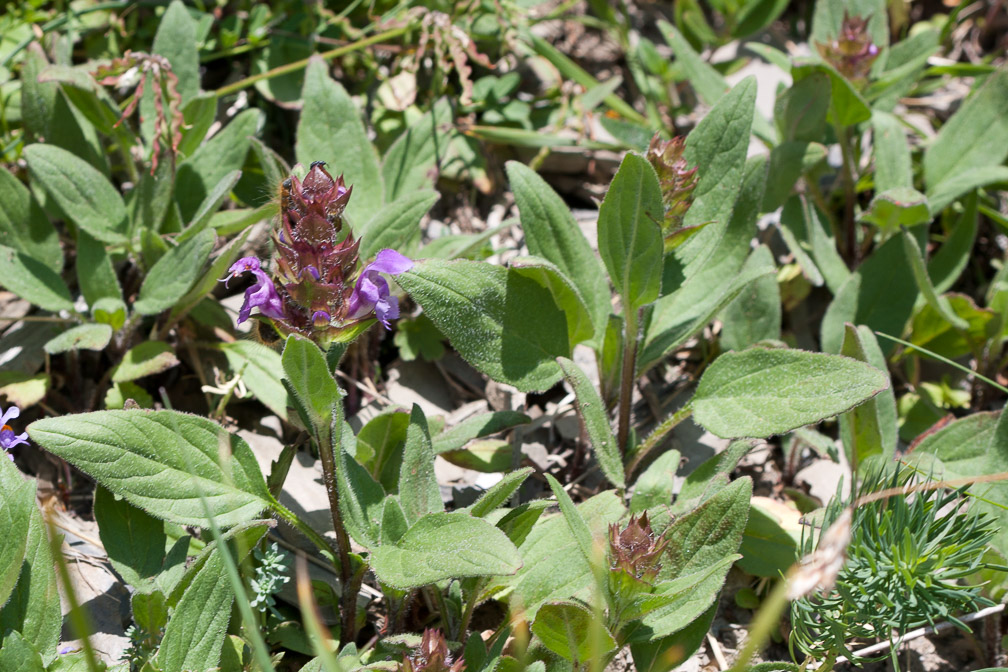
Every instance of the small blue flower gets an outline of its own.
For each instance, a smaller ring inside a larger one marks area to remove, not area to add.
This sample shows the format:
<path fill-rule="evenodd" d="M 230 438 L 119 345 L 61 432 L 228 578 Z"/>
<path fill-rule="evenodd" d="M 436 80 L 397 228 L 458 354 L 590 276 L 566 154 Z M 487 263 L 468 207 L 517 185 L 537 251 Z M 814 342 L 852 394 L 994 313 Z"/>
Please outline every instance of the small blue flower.
<path fill-rule="evenodd" d="M 252 307 L 259 307 L 260 313 L 269 318 L 279 319 L 284 317 L 282 302 L 271 279 L 261 268 L 260 261 L 254 257 L 245 257 L 232 264 L 225 282 L 238 275 L 251 271 L 258 281 L 245 291 L 245 300 L 239 312 L 238 324 L 248 320 Z"/>
<path fill-rule="evenodd" d="M 0 446 L 5 452 L 14 447 L 21 444 L 28 444 L 27 433 L 15 434 L 13 429 L 7 422 L 20 416 L 20 410 L 17 406 L 11 405 L 6 412 L 2 412 L 2 417 L 0 417 Z M 13 456 L 8 453 L 8 457 L 13 461 Z"/>
<path fill-rule="evenodd" d="M 390 296 L 390 289 L 387 281 L 378 274 L 381 273 L 394 275 L 411 270 L 414 261 L 391 249 L 383 249 L 378 254 L 375 260 L 366 266 L 357 279 L 356 285 L 348 303 L 348 318 L 357 319 L 367 316 L 372 311 L 385 328 L 390 329 L 389 320 L 399 317 L 398 297 Z"/>

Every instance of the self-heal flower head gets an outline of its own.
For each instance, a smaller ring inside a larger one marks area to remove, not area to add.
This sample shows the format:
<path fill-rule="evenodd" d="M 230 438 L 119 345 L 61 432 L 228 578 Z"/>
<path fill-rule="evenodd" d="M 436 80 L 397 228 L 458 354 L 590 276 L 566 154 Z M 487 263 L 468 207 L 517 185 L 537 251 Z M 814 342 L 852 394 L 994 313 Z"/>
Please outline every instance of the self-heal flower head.
<path fill-rule="evenodd" d="M 668 545 L 668 540 L 662 535 L 656 537 L 650 525 L 646 512 L 639 518 L 632 516 L 624 529 L 620 532 L 619 525 L 614 523 L 609 526 L 609 535 L 611 570 L 618 572 L 623 572 L 640 581 L 650 582 L 657 576 L 661 568 L 659 560 Z"/>
<path fill-rule="evenodd" d="M 388 282 L 381 274 L 397 274 L 412 268 L 412 261 L 392 250 L 382 250 L 373 262 L 363 266 L 359 257 L 359 244 L 343 214 L 352 193 L 341 176 L 334 178 L 326 171 L 324 162 L 314 162 L 302 180 L 293 175 L 283 181 L 279 195 L 279 221 L 272 235 L 276 253 L 271 261 L 272 274 L 267 275 L 256 257 L 244 257 L 231 267 L 228 279 L 245 272 L 252 272 L 258 281 L 247 290 L 238 322 L 248 319 L 252 307 L 257 307 L 281 335 L 296 333 L 322 344 L 351 341 L 370 326 L 375 318 L 389 329 L 389 320 L 398 316 L 398 300 L 390 294 Z"/>
<path fill-rule="evenodd" d="M 465 661 L 461 658 L 453 662 L 444 636 L 440 630 L 428 628 L 423 633 L 420 646 L 412 652 L 405 655 L 400 667 L 400 672 L 463 672 L 465 668 Z"/>
<path fill-rule="evenodd" d="M 27 433 L 16 434 L 8 422 L 20 416 L 20 410 L 17 406 L 11 405 L 0 417 L 0 446 L 5 452 L 18 445 L 27 444 Z M 13 456 L 8 454 L 9 459 L 13 460 Z"/>
<path fill-rule="evenodd" d="M 646 158 L 655 170 L 661 187 L 664 210 L 664 216 L 661 226 L 666 251 L 673 249 L 683 242 L 697 227 L 684 228 L 684 217 L 694 201 L 694 191 L 698 182 L 697 167 L 690 168 L 684 155 L 685 143 L 683 137 L 676 137 L 664 142 L 657 134 L 652 139 L 646 153 Z"/>
<path fill-rule="evenodd" d="M 824 59 L 849 80 L 857 84 L 863 84 L 874 62 L 879 54 L 879 48 L 873 42 L 868 29 L 869 19 L 858 16 L 851 17 L 845 12 L 838 36 L 828 43 L 816 43 L 817 50 Z"/>
<path fill-rule="evenodd" d="M 254 257 L 244 257 L 233 264 L 225 281 L 247 272 L 251 272 L 256 278 L 257 282 L 248 288 L 245 293 L 245 300 L 239 312 L 238 324 L 248 320 L 252 307 L 258 307 L 264 316 L 275 319 L 283 317 L 283 306 L 281 300 L 271 279 L 261 268 L 260 261 Z"/>
<path fill-rule="evenodd" d="M 349 300 L 349 315 L 353 318 L 365 317 L 373 311 L 376 317 L 386 329 L 390 329 L 389 320 L 399 317 L 398 298 L 390 295 L 389 284 L 379 273 L 396 275 L 412 269 L 413 262 L 403 255 L 390 249 L 384 249 L 378 253 L 374 262 L 368 264 L 358 277 L 354 291 Z"/>

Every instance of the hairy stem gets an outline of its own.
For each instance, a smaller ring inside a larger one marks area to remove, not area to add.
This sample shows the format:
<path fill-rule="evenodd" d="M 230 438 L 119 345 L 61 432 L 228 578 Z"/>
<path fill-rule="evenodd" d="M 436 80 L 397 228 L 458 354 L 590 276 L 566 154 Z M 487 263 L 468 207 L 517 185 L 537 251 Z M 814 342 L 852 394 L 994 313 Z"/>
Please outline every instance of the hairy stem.
<path fill-rule="evenodd" d="M 628 310 L 625 317 L 624 347 L 619 401 L 618 424 L 618 434 L 617 439 L 621 454 L 626 455 L 629 434 L 630 414 L 632 403 L 633 384 L 635 377 L 636 359 L 638 340 L 638 325 L 639 313 L 635 310 Z"/>
<path fill-rule="evenodd" d="M 626 468 L 626 474 L 629 479 L 635 471 L 652 450 L 679 424 L 692 414 L 692 407 L 688 404 L 682 408 L 676 411 L 657 426 L 639 446 Z"/>
<path fill-rule="evenodd" d="M 341 640 L 348 643 L 356 640 L 356 593 L 349 538 L 339 512 L 339 498 L 336 480 L 335 451 L 340 449 L 340 429 L 342 414 L 339 414 L 340 422 L 334 421 L 327 436 L 317 437 L 320 459 L 323 469 L 323 478 L 329 501 L 333 526 L 336 536 L 342 592 L 340 603 L 341 611 Z"/>

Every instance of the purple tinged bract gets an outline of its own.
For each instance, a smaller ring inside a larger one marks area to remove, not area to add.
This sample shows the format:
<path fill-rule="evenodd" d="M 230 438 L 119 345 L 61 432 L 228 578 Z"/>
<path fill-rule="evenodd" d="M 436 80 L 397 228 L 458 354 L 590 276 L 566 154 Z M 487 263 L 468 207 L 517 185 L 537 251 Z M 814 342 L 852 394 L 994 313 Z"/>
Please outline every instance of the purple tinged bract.
<path fill-rule="evenodd" d="M 376 317 L 386 329 L 390 329 L 389 320 L 399 318 L 398 298 L 390 295 L 389 284 L 379 273 L 395 275 L 408 271 L 413 267 L 413 261 L 392 249 L 383 249 L 377 254 L 376 259 L 365 267 L 358 277 L 354 290 L 349 300 L 348 313 L 351 320 L 366 316 L 373 310 Z"/>
<path fill-rule="evenodd" d="M 233 264 L 225 281 L 247 272 L 251 272 L 256 278 L 257 282 L 248 288 L 245 293 L 245 300 L 239 312 L 238 324 L 248 320 L 252 307 L 258 307 L 263 315 L 270 318 L 278 319 L 283 317 L 283 304 L 271 279 L 261 268 L 260 261 L 254 257 L 244 257 Z"/>

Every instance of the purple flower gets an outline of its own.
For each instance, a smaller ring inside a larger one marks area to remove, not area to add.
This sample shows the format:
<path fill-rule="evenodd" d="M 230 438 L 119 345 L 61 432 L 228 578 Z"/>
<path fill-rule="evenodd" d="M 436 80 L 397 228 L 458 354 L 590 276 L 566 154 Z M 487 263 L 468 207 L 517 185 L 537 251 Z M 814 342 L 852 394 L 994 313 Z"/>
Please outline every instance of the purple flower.
<path fill-rule="evenodd" d="M 348 304 L 348 317 L 353 320 L 366 316 L 372 311 L 385 328 L 389 329 L 389 320 L 399 317 L 398 297 L 390 296 L 389 284 L 379 273 L 395 275 L 412 269 L 413 261 L 389 248 L 379 252 L 375 260 L 366 266 L 359 276 Z"/>
<path fill-rule="evenodd" d="M 261 268 L 260 261 L 254 257 L 245 257 L 232 264 L 225 282 L 236 276 L 248 272 L 252 272 L 258 281 L 245 291 L 245 300 L 239 312 L 238 324 L 248 320 L 252 307 L 259 307 L 261 314 L 270 318 L 278 319 L 283 317 L 283 304 L 271 279 Z"/>
<path fill-rule="evenodd" d="M 26 431 L 19 434 L 15 434 L 13 429 L 7 422 L 20 416 L 20 409 L 13 405 L 4 412 L 0 418 L 0 448 L 6 451 L 18 445 L 28 443 Z M 8 454 L 8 456 L 12 461 L 14 457 Z"/>

